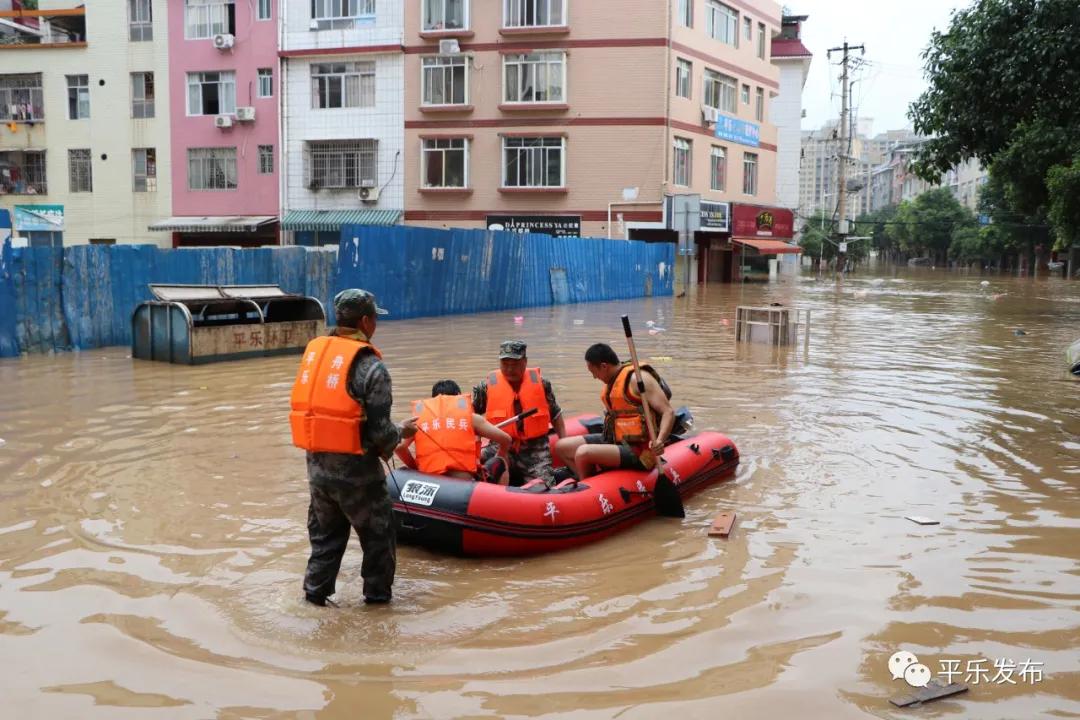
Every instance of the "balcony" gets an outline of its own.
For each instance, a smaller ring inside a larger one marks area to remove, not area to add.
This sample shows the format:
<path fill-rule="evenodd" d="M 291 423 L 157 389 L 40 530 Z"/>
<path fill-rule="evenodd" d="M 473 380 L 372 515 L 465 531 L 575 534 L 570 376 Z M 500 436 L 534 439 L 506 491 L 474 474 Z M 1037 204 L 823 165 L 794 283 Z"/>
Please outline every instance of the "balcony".
<path fill-rule="evenodd" d="M 86 28 L 85 7 L 42 10 L 36 9 L 36 0 L 15 0 L 14 5 L 15 9 L 0 10 L 0 50 L 27 50 L 57 48 L 86 48 Z"/>
<path fill-rule="evenodd" d="M 42 150 L 35 151 L 25 150 L 0 152 L 0 196 L 7 195 L 47 195 L 46 170 L 46 152 Z"/>

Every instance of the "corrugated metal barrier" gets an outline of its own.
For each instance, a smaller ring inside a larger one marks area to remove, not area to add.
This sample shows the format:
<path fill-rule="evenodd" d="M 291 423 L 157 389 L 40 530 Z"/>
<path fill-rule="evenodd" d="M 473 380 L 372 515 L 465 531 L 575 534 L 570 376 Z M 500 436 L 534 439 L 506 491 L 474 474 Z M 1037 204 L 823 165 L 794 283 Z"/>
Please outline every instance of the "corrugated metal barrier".
<path fill-rule="evenodd" d="M 296 247 L 246 249 L 224 248 L 161 249 L 147 245 L 77 246 L 62 248 L 13 248 L 5 244 L 0 255 L 0 356 L 131 344 L 131 314 L 142 301 L 151 300 L 148 283 L 225 284 L 276 284 L 286 291 L 320 298 L 332 318 L 331 298 L 342 287 L 363 287 L 377 294 L 380 303 L 393 308 L 393 319 L 555 304 L 559 301 L 582 302 L 671 294 L 674 245 L 609 240 L 566 238 L 473 230 L 444 230 L 404 227 L 349 226 L 343 229 L 338 255 Z"/>

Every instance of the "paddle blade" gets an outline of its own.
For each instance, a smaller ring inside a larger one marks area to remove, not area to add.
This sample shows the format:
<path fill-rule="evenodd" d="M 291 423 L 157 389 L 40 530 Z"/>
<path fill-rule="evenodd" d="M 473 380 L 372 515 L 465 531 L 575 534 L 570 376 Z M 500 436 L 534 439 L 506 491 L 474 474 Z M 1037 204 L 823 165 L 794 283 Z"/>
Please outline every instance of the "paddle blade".
<path fill-rule="evenodd" d="M 622 315 L 621 319 L 624 330 L 625 335 L 628 339 L 632 337 L 632 333 L 629 320 L 628 315 Z"/>
<path fill-rule="evenodd" d="M 662 470 L 658 475 L 653 494 L 655 506 L 658 514 L 665 517 L 685 518 L 685 510 L 682 500 L 677 488 L 668 476 Z"/>

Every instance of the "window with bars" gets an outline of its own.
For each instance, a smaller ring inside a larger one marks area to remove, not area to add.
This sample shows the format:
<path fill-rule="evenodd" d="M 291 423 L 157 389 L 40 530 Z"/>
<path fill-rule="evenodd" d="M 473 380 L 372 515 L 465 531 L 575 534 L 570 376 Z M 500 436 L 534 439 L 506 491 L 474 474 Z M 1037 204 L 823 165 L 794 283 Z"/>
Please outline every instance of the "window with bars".
<path fill-rule="evenodd" d="M 692 142 L 686 139 L 676 137 L 674 140 L 674 157 L 673 180 L 674 184 L 680 186 L 688 186 L 691 184 Z"/>
<path fill-rule="evenodd" d="M 340 141 L 314 141 L 307 144 L 307 158 L 306 169 L 307 185 L 310 189 L 331 188 L 349 188 L 372 187 L 377 186 L 377 140 L 371 139 Z"/>
<path fill-rule="evenodd" d="M 91 149 L 69 149 L 69 192 L 92 192 L 92 180 Z"/>
<path fill-rule="evenodd" d="M 726 150 L 722 147 L 714 146 L 711 148 L 710 165 L 710 186 L 713 191 L 724 191 L 726 187 Z"/>
<path fill-rule="evenodd" d="M 519 27 L 532 27 L 561 26 L 566 24 L 566 0 L 504 0 L 504 27 L 510 28 Z"/>
<path fill-rule="evenodd" d="M 188 116 L 231 114 L 236 114 L 236 97 L 235 72 L 202 72 L 188 73 Z"/>
<path fill-rule="evenodd" d="M 223 191 L 236 190 L 238 186 L 237 177 L 237 147 L 218 147 L 216 148 L 188 148 L 188 188 L 193 191 Z"/>
<path fill-rule="evenodd" d="M 258 0 L 257 13 L 257 20 L 268 20 L 272 19 L 272 0 Z"/>
<path fill-rule="evenodd" d="M 676 96 L 691 99 L 692 62 L 682 59 L 678 59 L 676 69 Z"/>
<path fill-rule="evenodd" d="M 764 23 L 758 23 L 757 54 L 759 58 L 764 60 L 766 57 L 766 37 L 767 39 L 766 27 Z"/>
<path fill-rule="evenodd" d="M 373 107 L 375 103 L 375 62 L 340 62 L 338 63 L 317 63 L 312 65 L 312 107 L 316 109 L 324 109 L 350 107 Z"/>
<path fill-rule="evenodd" d="M 258 174 L 265 175 L 274 173 L 274 145 L 258 145 Z"/>
<path fill-rule="evenodd" d="M 743 176 L 743 193 L 747 195 L 756 195 L 758 182 L 758 155 L 754 153 L 744 153 Z"/>
<path fill-rule="evenodd" d="M 0 194 L 47 194 L 46 171 L 46 151 L 16 151 L 0 151 Z"/>
<path fill-rule="evenodd" d="M 139 41 L 149 41 L 153 40 L 152 11 L 151 0 L 128 0 L 129 40 L 134 42 Z"/>
<path fill-rule="evenodd" d="M 137 148 L 132 150 L 133 192 L 156 192 L 156 148 Z"/>
<path fill-rule="evenodd" d="M 565 187 L 565 137 L 505 137 L 503 141 L 503 186 L 510 188 L 542 188 L 547 187 L 558 188 Z"/>
<path fill-rule="evenodd" d="M 311 16 L 317 30 L 336 29 L 351 29 L 359 25 L 373 24 L 375 20 L 376 8 L 376 0 L 311 0 Z"/>
<path fill-rule="evenodd" d="M 709 0 L 706 7 L 707 19 L 707 34 L 711 37 L 724 43 L 738 47 L 738 29 L 739 15 L 736 10 L 715 0 Z"/>
<path fill-rule="evenodd" d="M 463 105 L 468 103 L 468 60 L 463 56 L 436 56 L 422 58 L 423 83 L 422 88 L 422 105 Z"/>
<path fill-rule="evenodd" d="M 423 31 L 455 30 L 468 28 L 468 0 L 423 0 Z"/>
<path fill-rule="evenodd" d="M 69 120 L 88 119 L 90 115 L 90 103 L 88 75 L 67 75 Z"/>
<path fill-rule="evenodd" d="M 508 55 L 504 57 L 504 103 L 565 103 L 565 87 L 566 53 L 559 51 Z"/>
<path fill-rule="evenodd" d="M 757 86 L 755 97 L 755 119 L 762 122 L 764 119 L 765 97 L 763 88 Z"/>
<path fill-rule="evenodd" d="M 0 120 L 11 122 L 34 122 L 44 120 L 42 76 L 39 72 L 35 74 L 0 75 Z"/>
<path fill-rule="evenodd" d="M 273 70 L 270 68 L 260 68 L 257 72 L 258 85 L 257 96 L 260 98 L 269 98 L 273 96 Z"/>
<path fill-rule="evenodd" d="M 688 28 L 693 28 L 693 20 L 694 0 L 679 0 L 678 7 L 678 15 L 680 24 Z"/>
<path fill-rule="evenodd" d="M 705 104 L 709 106 L 730 114 L 735 114 L 737 110 L 737 83 L 736 79 L 706 68 L 704 75 L 704 92 Z"/>
<path fill-rule="evenodd" d="M 185 0 L 185 39 L 191 40 L 198 39 L 209 39 L 218 34 L 228 33 L 235 34 L 235 0 Z"/>
<path fill-rule="evenodd" d="M 467 168 L 468 138 L 434 138 L 422 140 L 422 173 L 424 188 L 466 188 L 468 183 Z"/>
<path fill-rule="evenodd" d="M 153 72 L 136 72 L 131 74 L 132 94 L 132 118 L 155 118 L 155 85 Z"/>

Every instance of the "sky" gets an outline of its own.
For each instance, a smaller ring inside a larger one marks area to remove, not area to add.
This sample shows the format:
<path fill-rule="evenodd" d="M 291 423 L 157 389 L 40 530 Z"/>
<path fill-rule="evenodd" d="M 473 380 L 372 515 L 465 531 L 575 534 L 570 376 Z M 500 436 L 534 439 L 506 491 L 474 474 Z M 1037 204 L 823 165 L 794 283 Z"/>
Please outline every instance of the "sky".
<path fill-rule="evenodd" d="M 806 115 L 801 124 L 804 130 L 816 129 L 840 115 L 840 65 L 828 63 L 827 52 L 829 48 L 842 46 L 845 40 L 851 44 L 867 46 L 863 58 L 868 64 L 851 77 L 860 81 L 853 86 L 853 102 L 860 118 L 873 118 L 872 134 L 912 126 L 906 115 L 908 105 L 926 88 L 920 55 L 928 44 L 932 29 L 947 29 L 952 10 L 969 6 L 969 0 L 781 0 L 791 14 L 810 16 L 803 26 L 803 43 L 814 54 L 809 75 L 803 91 L 803 105 Z M 833 53 L 833 63 L 839 62 L 839 54 Z"/>

